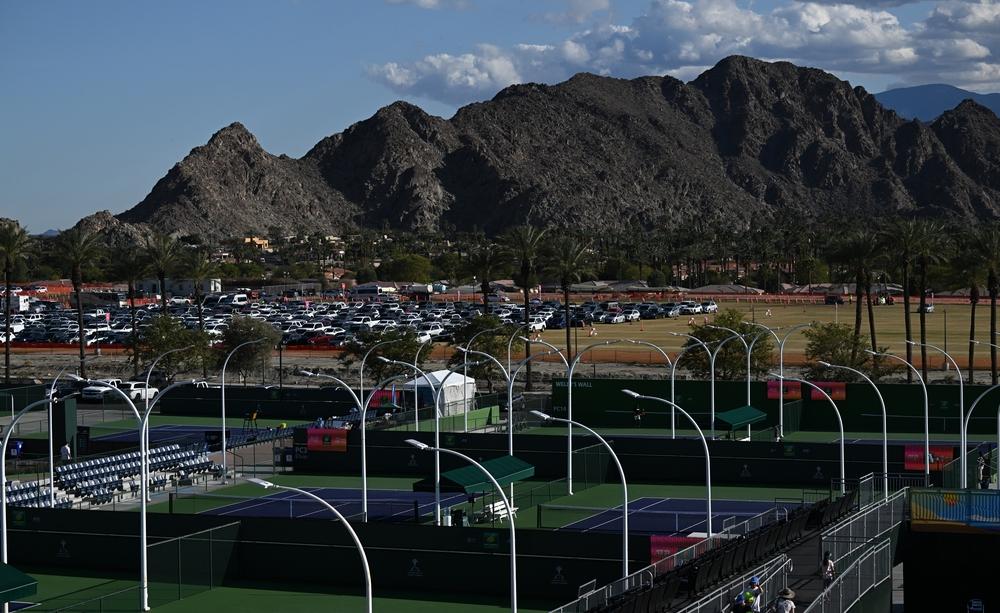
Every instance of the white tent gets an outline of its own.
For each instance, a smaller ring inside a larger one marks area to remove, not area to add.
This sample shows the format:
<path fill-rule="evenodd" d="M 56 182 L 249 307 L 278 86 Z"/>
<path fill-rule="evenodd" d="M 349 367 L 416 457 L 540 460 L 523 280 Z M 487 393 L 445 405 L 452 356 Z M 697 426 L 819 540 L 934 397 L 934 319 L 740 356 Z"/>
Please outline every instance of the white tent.
<path fill-rule="evenodd" d="M 467 377 L 457 371 L 449 376 L 449 370 L 440 370 L 427 373 L 426 377 L 421 377 L 409 380 L 399 386 L 403 390 L 412 391 L 416 385 L 416 392 L 420 407 L 425 407 L 433 405 L 435 392 L 444 381 L 444 388 L 441 398 L 441 416 L 461 414 L 467 410 L 463 402 L 467 401 L 469 407 L 474 406 L 474 400 L 476 393 L 476 380 L 471 377 Z"/>

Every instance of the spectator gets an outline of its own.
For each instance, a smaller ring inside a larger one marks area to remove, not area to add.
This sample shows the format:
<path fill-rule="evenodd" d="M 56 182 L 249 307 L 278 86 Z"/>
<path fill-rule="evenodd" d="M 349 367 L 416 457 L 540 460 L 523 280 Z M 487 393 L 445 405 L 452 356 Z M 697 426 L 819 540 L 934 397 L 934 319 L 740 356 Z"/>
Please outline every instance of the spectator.
<path fill-rule="evenodd" d="M 737 595 L 731 611 L 733 613 L 751 613 L 752 609 L 752 602 L 748 601 L 748 597 L 753 598 L 749 591 L 745 592 L 742 592 Z"/>
<path fill-rule="evenodd" d="M 978 461 L 978 478 L 981 489 L 988 489 L 991 480 L 990 467 L 985 456 L 979 456 Z"/>
<path fill-rule="evenodd" d="M 633 416 L 634 422 L 636 427 L 642 427 L 642 418 L 644 414 L 644 410 L 637 403 L 635 407 L 633 412 Z"/>
<path fill-rule="evenodd" d="M 62 463 L 64 464 L 68 463 L 71 459 L 71 450 L 68 442 L 65 442 L 63 446 L 60 449 L 60 458 Z"/>
<path fill-rule="evenodd" d="M 794 602 L 795 594 L 794 590 L 786 587 L 781 590 L 778 594 L 778 598 L 775 609 L 776 613 L 793 613 L 796 609 Z"/>
<path fill-rule="evenodd" d="M 746 593 L 751 595 L 753 599 L 750 604 L 750 608 L 753 613 L 761 613 L 761 610 L 763 598 L 763 590 L 760 584 L 760 579 L 757 575 L 750 578 L 750 588 Z"/>

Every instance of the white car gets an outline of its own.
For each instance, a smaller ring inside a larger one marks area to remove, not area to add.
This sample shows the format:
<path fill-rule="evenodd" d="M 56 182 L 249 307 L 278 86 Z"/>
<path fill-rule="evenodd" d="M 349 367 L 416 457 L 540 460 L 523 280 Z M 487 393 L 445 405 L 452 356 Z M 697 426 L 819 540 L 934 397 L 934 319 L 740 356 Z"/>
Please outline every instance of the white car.
<path fill-rule="evenodd" d="M 119 379 L 96 380 L 96 383 L 102 383 L 105 385 L 93 385 L 85 387 L 81 392 L 81 400 L 99 402 L 111 397 L 112 392 L 109 387 L 120 387 L 123 382 Z"/>
<path fill-rule="evenodd" d="M 637 321 L 640 319 L 640 315 L 639 311 L 635 309 L 626 310 L 623 314 L 625 321 Z"/>
<path fill-rule="evenodd" d="M 529 332 L 541 332 L 545 331 L 546 327 L 546 323 L 544 319 L 540 317 L 532 318 L 528 324 L 528 328 Z"/>
<path fill-rule="evenodd" d="M 702 308 L 704 313 L 714 313 L 718 312 L 718 305 L 713 301 L 707 301 L 701 303 Z"/>
<path fill-rule="evenodd" d="M 607 323 L 616 324 L 624 323 L 626 320 L 624 314 L 620 313 L 610 314 L 606 320 Z"/>
<path fill-rule="evenodd" d="M 416 336 L 417 342 L 421 344 L 429 343 L 433 341 L 433 337 L 426 332 L 422 331 L 417 331 Z"/>
<path fill-rule="evenodd" d="M 154 398 L 159 391 L 157 387 L 147 387 L 145 382 L 134 382 L 130 381 L 122 383 L 117 387 L 127 394 L 131 400 L 145 400 Z"/>
<path fill-rule="evenodd" d="M 431 322 L 422 324 L 419 328 L 417 333 L 424 332 L 428 334 L 432 337 L 434 337 L 444 333 L 444 327 L 438 323 Z"/>

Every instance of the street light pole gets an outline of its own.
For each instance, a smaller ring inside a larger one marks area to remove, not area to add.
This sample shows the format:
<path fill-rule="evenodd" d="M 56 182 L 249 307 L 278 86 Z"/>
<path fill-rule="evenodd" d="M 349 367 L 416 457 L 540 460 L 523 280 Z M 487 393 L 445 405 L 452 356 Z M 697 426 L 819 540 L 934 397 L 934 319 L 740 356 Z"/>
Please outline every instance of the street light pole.
<path fill-rule="evenodd" d="M 647 341 L 632 339 L 627 339 L 625 341 L 633 344 L 646 346 L 655 350 L 662 355 L 670 368 L 672 376 L 674 371 L 674 365 L 667 353 L 659 346 Z M 675 414 L 673 409 L 671 409 L 671 438 L 676 438 L 675 423 Z"/>
<path fill-rule="evenodd" d="M 575 369 L 584 355 L 592 349 L 622 342 L 619 340 L 608 340 L 586 346 L 583 350 L 578 352 L 570 363 L 567 372 L 567 419 L 572 421 L 572 392 L 573 390 L 572 379 Z M 572 462 L 572 454 L 573 450 L 572 441 L 572 425 L 567 425 L 567 489 L 568 495 L 573 495 L 572 480 L 573 479 Z"/>
<path fill-rule="evenodd" d="M 675 359 L 671 369 L 671 396 L 670 400 L 671 406 L 671 422 L 672 438 L 676 438 L 675 433 L 675 382 L 676 368 L 682 357 L 690 350 L 697 346 L 701 346 L 706 351 L 710 364 L 712 361 L 712 351 L 708 348 L 708 344 L 692 335 L 683 333 L 671 332 L 671 335 L 675 336 L 684 337 L 694 341 L 696 345 L 690 345 L 681 349 Z M 711 393 L 711 403 L 713 408 L 712 413 L 714 417 L 714 384 Z"/>
<path fill-rule="evenodd" d="M 834 400 L 820 387 L 808 381 L 801 379 L 789 377 L 788 380 L 795 381 L 808 386 L 821 393 L 832 406 L 836 415 L 840 432 L 839 451 L 840 449 L 840 470 L 841 492 L 842 495 L 846 493 L 845 454 L 845 437 L 843 424 L 840 412 Z M 777 376 L 776 373 L 769 373 L 770 376 Z"/>
<path fill-rule="evenodd" d="M 578 422 L 566 419 L 552 417 L 540 411 L 533 410 L 532 413 L 545 421 L 550 421 L 566 423 L 570 427 L 576 426 L 588 432 L 597 438 L 608 450 L 618 470 L 622 484 L 623 492 L 622 519 L 623 524 L 622 545 L 622 577 L 627 577 L 629 573 L 628 518 L 628 505 L 629 499 L 626 478 L 621 464 L 614 450 L 608 442 L 596 432 L 590 428 Z"/>
<path fill-rule="evenodd" d="M 869 377 L 859 370 L 849 367 L 840 365 L 836 365 L 823 361 L 817 362 L 824 367 L 846 370 L 853 373 L 861 377 L 872 386 L 880 402 L 882 415 L 883 451 L 883 480 L 884 500 L 888 500 L 888 474 L 887 451 L 888 446 L 887 439 L 887 412 L 883 396 L 875 383 Z"/>
<path fill-rule="evenodd" d="M 673 409 L 677 410 L 689 420 L 697 432 L 702 443 L 705 456 L 706 484 L 707 495 L 706 502 L 706 530 L 707 538 L 711 539 L 713 535 L 712 524 L 712 500 L 711 477 L 711 462 L 710 453 L 706 438 L 696 421 L 693 417 L 677 404 L 658 397 L 641 395 L 631 390 L 623 389 L 622 392 L 628 396 L 638 400 L 649 400 L 658 402 L 669 405 Z"/>
<path fill-rule="evenodd" d="M 961 472 L 960 483 L 961 488 L 967 488 L 967 461 L 965 449 L 967 448 L 965 430 L 963 426 L 965 416 L 964 403 L 964 382 L 957 364 L 950 354 L 944 349 L 928 343 L 920 343 L 910 340 L 906 340 L 907 344 L 926 347 L 942 353 L 955 369 L 956 374 L 958 375 L 959 391 L 959 406 L 960 444 L 962 451 L 960 458 L 960 468 Z"/>
<path fill-rule="evenodd" d="M 474 334 L 465 345 L 465 349 L 469 350 L 477 337 L 485 333 L 494 332 L 503 329 L 504 325 L 482 330 Z M 468 401 L 467 392 L 464 385 L 463 387 L 463 395 L 464 427 L 464 432 L 468 432 Z M 468 379 L 468 373 L 467 354 L 463 356 L 463 375 Z"/>
<path fill-rule="evenodd" d="M 176 353 L 189 350 L 195 346 L 193 344 L 183 347 L 167 351 L 155 358 L 147 371 L 145 379 L 144 400 L 145 404 L 144 408 L 147 414 L 148 414 L 151 407 L 149 393 L 149 383 L 152 373 L 158 362 L 167 356 Z M 148 426 L 144 421 L 141 433 L 147 452 L 149 448 L 149 439 Z"/>
<path fill-rule="evenodd" d="M 491 473 L 482 465 L 467 455 L 450 449 L 433 447 L 413 439 L 407 439 L 405 442 L 423 451 L 431 450 L 452 455 L 464 460 L 477 468 L 488 478 L 499 494 L 504 503 L 508 517 L 510 536 L 510 575 L 511 609 L 512 613 L 517 613 L 517 583 L 516 560 L 516 536 L 513 510 L 509 501 L 502 488 Z"/>
<path fill-rule="evenodd" d="M 53 403 L 50 402 L 48 408 L 48 448 L 50 494 L 49 501 L 49 507 L 54 507 L 55 503 L 54 490 L 54 443 L 53 420 Z M 72 367 L 67 366 L 60 371 L 53 380 L 49 389 L 49 399 L 55 398 L 55 391 L 58 380 Z M 101 356 L 90 356 L 82 358 L 83 363 Z M 14 415 L 13 410 L 14 398 L 11 394 L 11 398 L 12 420 Z"/>
<path fill-rule="evenodd" d="M 798 330 L 813 326 L 813 322 L 806 324 L 798 324 L 790 327 L 782 338 L 779 343 L 779 382 L 780 386 L 779 391 L 779 433 L 782 438 L 785 434 L 784 427 L 784 358 L 783 360 L 785 344 L 791 335 Z"/>
<path fill-rule="evenodd" d="M 232 356 L 242 347 L 258 343 L 264 342 L 268 339 L 262 338 L 245 342 L 235 347 L 229 352 L 224 361 L 221 374 L 221 405 L 222 417 L 221 444 L 222 466 L 222 483 L 226 483 L 228 475 L 226 457 L 226 385 L 225 380 L 228 363 Z"/>
<path fill-rule="evenodd" d="M 360 364 L 359 377 L 359 388 L 358 397 L 363 398 L 365 397 L 364 392 L 364 366 L 370 354 L 380 347 L 401 341 L 404 339 L 398 338 L 377 343 L 370 348 L 363 356 Z"/>
<path fill-rule="evenodd" d="M 743 335 L 729 328 L 713 325 L 708 325 L 709 328 L 730 332 L 743 343 L 746 351 L 747 378 L 746 385 L 746 405 L 751 406 L 751 369 L 752 345 L 747 343 Z M 714 415 L 713 417 L 713 439 L 714 437 Z M 754 342 L 757 341 L 755 337 Z"/>
<path fill-rule="evenodd" d="M 372 584 L 370 569 L 366 553 L 356 532 L 343 515 L 330 503 L 309 491 L 293 487 L 278 485 L 271 482 L 256 478 L 249 478 L 248 481 L 266 489 L 273 488 L 291 491 L 305 496 L 315 500 L 327 508 L 342 522 L 353 540 L 361 558 L 364 572 L 365 582 L 366 612 L 372 613 L 373 607 Z"/>
<path fill-rule="evenodd" d="M 926 384 L 917 368 L 904 359 L 892 354 L 876 352 L 866 349 L 866 353 L 875 356 L 887 357 L 898 361 L 905 365 L 914 373 L 922 388 L 924 396 L 924 430 L 925 436 L 924 445 L 925 485 L 930 486 L 930 462 L 929 439 L 929 398 Z"/>
<path fill-rule="evenodd" d="M 966 434 L 966 440 L 967 438 L 967 433 L 968 425 L 971 420 L 972 413 L 978 404 L 987 394 L 996 389 L 1000 389 L 1000 385 L 994 385 L 989 388 L 980 394 L 973 402 L 963 421 L 963 428 Z M 997 440 L 996 454 L 998 455 L 998 466 L 1000 466 L 1000 405 L 998 405 Z M 966 450 L 963 446 L 962 451 L 964 457 Z M 998 489 L 1000 489 L 1000 478 L 998 478 Z"/>

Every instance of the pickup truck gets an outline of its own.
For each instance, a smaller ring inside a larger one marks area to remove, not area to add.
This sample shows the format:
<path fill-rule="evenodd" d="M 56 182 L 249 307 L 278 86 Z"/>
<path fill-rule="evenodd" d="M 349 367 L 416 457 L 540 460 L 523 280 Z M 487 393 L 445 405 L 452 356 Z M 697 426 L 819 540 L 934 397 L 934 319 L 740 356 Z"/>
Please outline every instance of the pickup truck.
<path fill-rule="evenodd" d="M 123 392 L 133 401 L 152 399 L 160 391 L 154 387 L 147 387 L 144 382 L 134 382 L 132 381 L 124 382 L 119 379 L 100 380 L 100 382 L 108 385 L 93 385 L 85 387 L 81 392 L 81 400 L 88 401 L 104 401 L 117 399 L 118 395 L 113 393 L 108 386 L 117 388 Z"/>
<path fill-rule="evenodd" d="M 99 402 L 105 400 L 112 393 L 108 388 L 109 386 L 119 388 L 123 382 L 119 379 L 106 379 L 95 381 L 95 383 L 105 384 L 103 385 L 90 385 L 81 389 L 81 401 L 88 401 Z"/>

